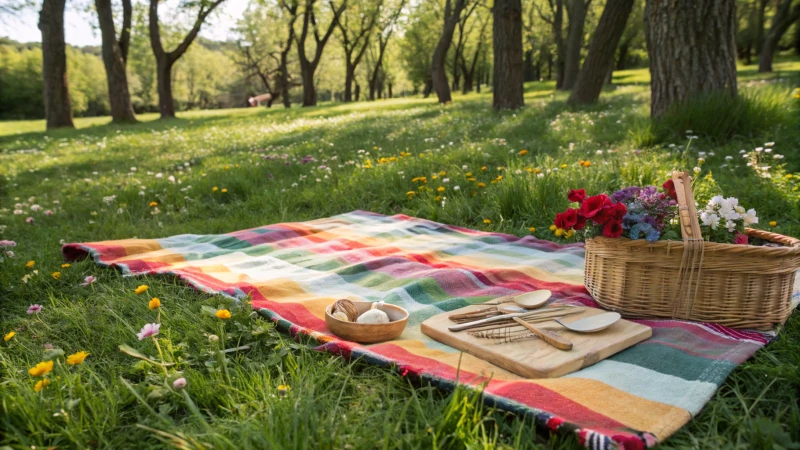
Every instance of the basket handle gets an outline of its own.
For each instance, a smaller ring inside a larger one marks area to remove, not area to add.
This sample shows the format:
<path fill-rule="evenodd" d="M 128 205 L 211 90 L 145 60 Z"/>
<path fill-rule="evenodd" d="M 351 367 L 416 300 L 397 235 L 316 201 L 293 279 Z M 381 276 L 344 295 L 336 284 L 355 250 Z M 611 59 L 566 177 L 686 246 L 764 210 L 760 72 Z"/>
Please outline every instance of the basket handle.
<path fill-rule="evenodd" d="M 699 223 L 695 202 L 691 185 L 691 178 L 688 172 L 673 171 L 672 178 L 676 190 L 680 225 L 681 223 L 681 231 L 683 239 L 702 240 L 702 236 Z"/>
<path fill-rule="evenodd" d="M 789 247 L 800 247 L 800 239 L 795 238 L 762 230 L 750 228 L 745 228 L 745 234 L 750 237 L 758 238 L 783 245 Z"/>

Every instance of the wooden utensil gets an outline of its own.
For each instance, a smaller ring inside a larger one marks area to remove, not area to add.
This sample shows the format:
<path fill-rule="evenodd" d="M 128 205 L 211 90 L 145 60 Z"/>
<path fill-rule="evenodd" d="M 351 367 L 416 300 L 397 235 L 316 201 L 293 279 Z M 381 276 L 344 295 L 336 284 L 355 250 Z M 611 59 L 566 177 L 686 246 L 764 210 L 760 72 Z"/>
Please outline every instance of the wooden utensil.
<path fill-rule="evenodd" d="M 611 326 L 622 318 L 618 312 L 609 312 L 607 313 L 599 314 L 572 322 L 573 323 L 563 323 L 560 319 L 562 318 L 555 318 L 554 321 L 572 331 L 582 333 L 591 333 L 603 330 Z"/>
<path fill-rule="evenodd" d="M 465 323 L 450 327 L 449 331 L 456 332 L 483 326 L 489 324 L 500 322 L 508 322 L 515 317 L 532 317 L 553 312 L 560 312 L 570 307 L 557 307 L 553 308 L 542 309 L 534 312 L 529 311 L 517 313 L 505 314 Z"/>
<path fill-rule="evenodd" d="M 514 317 L 513 320 L 527 329 L 547 343 L 561 350 L 571 350 L 573 346 L 572 342 L 560 336 L 554 332 L 547 330 L 542 330 L 526 322 L 518 317 Z"/>

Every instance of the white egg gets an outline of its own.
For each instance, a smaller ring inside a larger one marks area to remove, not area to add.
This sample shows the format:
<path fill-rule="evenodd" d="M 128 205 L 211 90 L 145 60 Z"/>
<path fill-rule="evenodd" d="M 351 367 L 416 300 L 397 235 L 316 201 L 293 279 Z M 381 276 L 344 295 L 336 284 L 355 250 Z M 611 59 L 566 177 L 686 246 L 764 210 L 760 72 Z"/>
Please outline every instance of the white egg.
<path fill-rule="evenodd" d="M 388 315 L 384 312 L 378 309 L 373 309 L 365 312 L 359 316 L 356 322 L 358 323 L 371 324 L 382 324 L 389 323 L 389 319 Z"/>

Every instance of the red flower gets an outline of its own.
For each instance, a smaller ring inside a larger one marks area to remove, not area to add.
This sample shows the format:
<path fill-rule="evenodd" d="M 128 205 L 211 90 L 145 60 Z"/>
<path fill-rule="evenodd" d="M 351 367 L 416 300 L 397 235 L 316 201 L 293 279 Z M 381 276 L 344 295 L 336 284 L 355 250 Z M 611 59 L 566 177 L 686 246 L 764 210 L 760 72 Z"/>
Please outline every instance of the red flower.
<path fill-rule="evenodd" d="M 610 238 L 617 238 L 621 236 L 623 231 L 622 223 L 618 221 L 608 221 L 603 228 L 603 235 Z"/>
<path fill-rule="evenodd" d="M 667 192 L 667 193 L 673 200 L 677 201 L 677 194 L 675 189 L 674 182 L 671 178 L 670 180 L 666 181 L 662 186 Z"/>
<path fill-rule="evenodd" d="M 734 242 L 736 244 L 747 245 L 748 243 L 748 236 L 739 232 L 740 231 L 736 231 Z"/>
<path fill-rule="evenodd" d="M 586 197 L 586 193 L 585 189 L 582 189 L 578 190 L 571 190 L 568 194 L 568 198 L 571 202 L 575 202 L 582 203 Z"/>
<path fill-rule="evenodd" d="M 577 214 L 577 219 L 576 223 L 573 227 L 574 230 L 580 230 L 584 228 L 587 220 L 578 210 L 576 210 Z"/>
<path fill-rule="evenodd" d="M 578 222 L 578 216 L 579 218 L 578 210 L 572 208 L 568 208 L 565 212 L 557 214 L 554 224 L 559 228 L 566 229 L 572 229 Z"/>
<path fill-rule="evenodd" d="M 586 218 L 593 218 L 602 211 L 603 206 L 611 202 L 609 198 L 604 194 L 594 196 L 585 198 L 581 205 L 580 210 L 581 214 Z"/>

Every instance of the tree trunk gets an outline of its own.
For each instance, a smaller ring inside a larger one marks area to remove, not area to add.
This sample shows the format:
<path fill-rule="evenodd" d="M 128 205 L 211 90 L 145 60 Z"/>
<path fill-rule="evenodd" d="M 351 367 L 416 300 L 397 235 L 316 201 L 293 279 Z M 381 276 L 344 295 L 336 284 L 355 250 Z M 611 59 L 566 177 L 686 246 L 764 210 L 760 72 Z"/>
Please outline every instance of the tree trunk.
<path fill-rule="evenodd" d="M 95 5 L 101 30 L 102 48 L 102 55 L 106 71 L 112 122 L 136 122 L 130 96 L 126 70 L 126 56 L 123 52 L 122 47 L 117 39 L 114 23 L 111 0 L 95 0 Z M 123 34 L 125 25 L 123 23 Z"/>
<path fill-rule="evenodd" d="M 156 62 L 158 92 L 159 96 L 159 110 L 161 118 L 175 118 L 174 100 L 172 91 L 171 76 L 172 64 L 165 58 L 159 58 Z"/>
<path fill-rule="evenodd" d="M 387 83 L 388 91 L 388 98 L 393 98 L 393 85 L 390 81 L 390 83 Z"/>
<path fill-rule="evenodd" d="M 555 8 L 552 27 L 553 27 L 554 40 L 556 47 L 555 63 L 556 81 L 556 89 L 561 89 L 564 83 L 565 67 L 565 46 L 563 36 L 563 10 L 564 0 L 555 0 Z M 551 66 L 549 70 L 553 70 Z"/>
<path fill-rule="evenodd" d="M 573 90 L 569 98 L 570 103 L 592 103 L 597 102 L 605 80 L 613 70 L 615 51 L 624 31 L 629 16 L 633 7 L 634 0 L 609 0 L 604 8 L 596 30 L 592 38 L 586 59 L 578 76 Z"/>
<path fill-rule="evenodd" d="M 564 76 L 561 88 L 563 90 L 569 90 L 573 88 L 577 78 L 580 68 L 581 51 L 583 42 L 585 21 L 587 13 L 588 5 L 584 0 L 567 0 L 568 24 L 568 31 L 565 56 L 564 69 Z"/>
<path fill-rule="evenodd" d="M 433 87 L 437 94 L 440 103 L 448 103 L 452 100 L 446 72 L 446 58 L 447 52 L 451 44 L 455 29 L 462 11 L 465 5 L 465 0 L 455 0 L 455 5 L 451 5 L 451 0 L 447 0 L 445 9 L 444 24 L 442 33 L 433 53 L 431 67 L 431 74 Z"/>
<path fill-rule="evenodd" d="M 680 102 L 702 92 L 720 91 L 735 96 L 737 92 L 735 31 L 736 27 L 735 0 L 647 0 L 643 19 L 650 63 L 651 83 L 651 116 L 661 117 L 673 103 Z"/>
<path fill-rule="evenodd" d="M 775 51 L 776 51 L 780 40 L 792 23 L 800 19 L 800 4 L 796 5 L 792 10 L 792 0 L 782 0 L 773 17 L 772 24 L 761 49 L 759 56 L 759 72 L 772 72 L 772 63 Z"/>
<path fill-rule="evenodd" d="M 289 93 L 290 85 L 289 87 L 288 73 L 287 62 L 282 59 L 279 77 L 280 81 L 280 85 L 279 89 L 283 104 L 285 108 L 291 108 L 291 101 Z"/>
<path fill-rule="evenodd" d="M 625 70 L 626 66 L 626 62 L 629 50 L 629 44 L 624 43 L 619 46 L 619 53 L 617 62 L 616 66 L 616 70 Z"/>
<path fill-rule="evenodd" d="M 346 69 L 345 86 L 343 102 L 353 102 L 352 90 L 352 86 L 354 81 L 355 75 L 355 67 L 350 64 L 346 64 Z"/>
<path fill-rule="evenodd" d="M 431 78 L 427 78 L 424 85 L 423 96 L 424 98 L 428 98 L 433 90 L 433 82 Z"/>
<path fill-rule="evenodd" d="M 301 62 L 301 74 L 303 86 L 303 97 L 302 106 L 306 107 L 311 106 L 315 106 L 317 103 L 317 98 L 314 80 L 314 68 L 312 68 L 310 64 L 305 64 Z"/>
<path fill-rule="evenodd" d="M 769 0 L 757 0 L 757 10 L 755 28 L 755 35 L 754 42 L 748 46 L 748 60 L 750 59 L 751 49 L 751 45 L 755 46 L 756 49 L 760 51 L 763 45 L 763 36 L 765 15 L 765 11 L 768 5 Z"/>
<path fill-rule="evenodd" d="M 43 79 L 46 126 L 48 130 L 63 127 L 74 128 L 70 100 L 67 73 L 66 49 L 63 19 L 66 0 L 44 0 L 40 13 L 38 26 L 41 31 L 42 39 Z"/>
<path fill-rule="evenodd" d="M 355 91 L 354 93 L 355 101 L 358 102 L 360 98 L 360 85 L 357 83 L 355 83 Z"/>
<path fill-rule="evenodd" d="M 494 63 L 493 106 L 495 110 L 520 108 L 524 105 L 523 94 L 523 60 L 522 37 L 522 8 L 520 0 L 495 0 L 493 11 L 493 39 Z"/>

